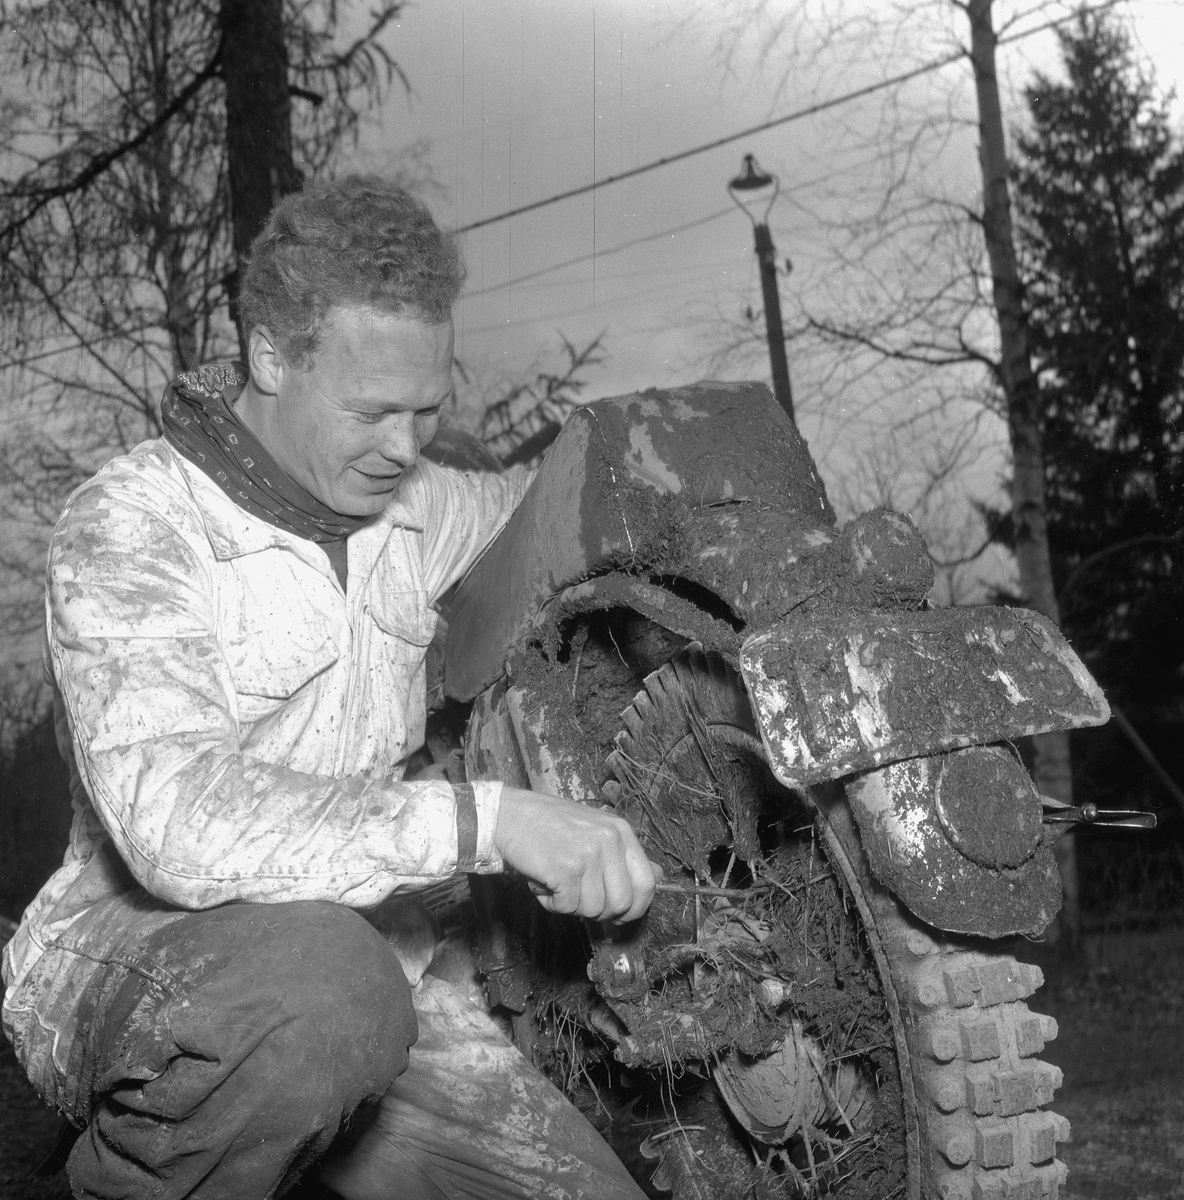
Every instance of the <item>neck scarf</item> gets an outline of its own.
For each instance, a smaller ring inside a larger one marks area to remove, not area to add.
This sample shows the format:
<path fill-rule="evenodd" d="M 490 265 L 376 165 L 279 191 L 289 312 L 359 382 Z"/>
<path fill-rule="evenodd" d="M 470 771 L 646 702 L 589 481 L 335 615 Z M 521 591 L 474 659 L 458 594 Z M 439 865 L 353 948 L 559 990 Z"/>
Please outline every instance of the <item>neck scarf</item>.
<path fill-rule="evenodd" d="M 249 380 L 246 370 L 240 363 L 217 363 L 186 372 L 166 386 L 161 404 L 164 437 L 174 448 L 208 475 L 235 503 L 253 515 L 296 536 L 323 544 L 341 541 L 371 518 L 342 515 L 327 507 L 283 471 L 250 430 L 241 421 L 231 407 Z"/>

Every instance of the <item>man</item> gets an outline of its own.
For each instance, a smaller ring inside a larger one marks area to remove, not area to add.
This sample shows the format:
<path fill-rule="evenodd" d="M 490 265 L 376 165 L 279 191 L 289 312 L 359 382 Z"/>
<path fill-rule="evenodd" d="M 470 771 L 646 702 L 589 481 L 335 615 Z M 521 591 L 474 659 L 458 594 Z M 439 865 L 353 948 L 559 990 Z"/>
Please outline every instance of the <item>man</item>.
<path fill-rule="evenodd" d="M 350 1199 L 374 1196 L 639 1195 L 602 1141 L 459 994 L 423 976 L 414 936 L 376 932 L 394 926 L 389 900 L 461 871 L 516 870 L 533 882 L 547 908 L 603 920 L 633 920 L 648 908 L 656 875 L 626 823 L 596 810 L 494 783 L 401 782 L 405 760 L 424 740 L 424 657 L 437 621 L 431 604 L 473 564 L 522 497 L 525 476 L 450 472 L 420 458 L 452 389 L 452 308 L 462 279 L 458 255 L 417 200 L 377 179 L 353 178 L 284 199 L 257 240 L 242 285 L 242 318 L 250 334 L 249 376 L 231 364 L 190 371 L 167 389 L 161 408 L 166 435 L 114 460 L 71 497 L 54 533 L 48 561 L 47 628 L 59 742 L 70 762 L 76 816 L 66 861 L 34 901 L 4 955 L 4 1026 L 39 1093 L 83 1131 L 68 1163 L 75 1196 L 250 1200 L 284 1194 L 327 1150 L 362 1102 L 380 1099 L 345 1151 L 339 1143 L 324 1177 Z"/>

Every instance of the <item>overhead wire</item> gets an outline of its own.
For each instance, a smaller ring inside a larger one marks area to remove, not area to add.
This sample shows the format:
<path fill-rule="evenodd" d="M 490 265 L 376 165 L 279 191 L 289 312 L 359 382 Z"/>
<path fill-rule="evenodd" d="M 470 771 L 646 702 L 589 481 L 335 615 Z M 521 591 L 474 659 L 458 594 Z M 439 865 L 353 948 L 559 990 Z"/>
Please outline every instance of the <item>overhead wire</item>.
<path fill-rule="evenodd" d="M 542 315 L 502 321 L 475 327 L 470 326 L 468 331 L 471 336 L 502 331 L 508 329 L 549 322 L 581 313 L 595 310 L 595 305 L 586 303 L 556 312 L 548 312 Z M 620 311 L 668 291 L 670 284 L 664 282 L 656 286 L 638 292 L 634 292 L 614 303 L 614 307 Z M 691 269 L 714 272 L 720 270 L 718 264 L 708 264 Z"/>
<path fill-rule="evenodd" d="M 612 246 L 581 255 L 472 291 L 462 293 L 461 300 L 474 299 L 539 278 L 598 257 L 602 258 L 705 225 L 734 213 L 734 207 L 729 205 L 705 216 Z M 870 160 L 860 160 L 782 187 L 781 195 L 786 196 L 816 187 L 837 177 L 845 175 Z"/>
<path fill-rule="evenodd" d="M 885 79 L 734 132 L 684 150 L 549 196 L 455 228 L 451 232 L 456 235 L 466 233 L 618 183 L 710 151 L 742 139 L 837 107 L 904 83 L 947 66 L 966 57 L 968 52 L 960 46 L 956 51 Z M 1035 27 L 998 38 L 995 44 L 1003 45 L 1022 40 L 1076 19 L 1081 14 L 1093 14 L 1116 6 L 1122 0 L 1105 0 L 1100 4 L 1073 12 Z"/>
<path fill-rule="evenodd" d="M 730 269 L 735 271 L 737 259 L 733 252 L 724 257 L 712 260 L 699 260 L 665 263 L 661 266 L 609 271 L 602 269 L 600 279 L 605 283 L 618 284 L 623 281 L 637 279 L 653 281 L 660 278 L 669 279 L 675 277 L 715 270 L 726 272 Z M 573 285 L 567 277 L 546 281 L 535 281 L 530 285 L 525 285 L 520 289 L 520 293 L 551 289 L 570 289 Z M 591 310 L 604 300 L 602 296 L 596 303 L 590 301 L 588 306 Z"/>
<path fill-rule="evenodd" d="M 597 257 L 601 258 L 707 224 L 734 212 L 734 207 L 728 206 L 703 217 L 610 247 L 571 258 L 477 290 L 463 293 L 461 299 L 472 299 L 524 283 L 565 268 L 583 263 Z"/>

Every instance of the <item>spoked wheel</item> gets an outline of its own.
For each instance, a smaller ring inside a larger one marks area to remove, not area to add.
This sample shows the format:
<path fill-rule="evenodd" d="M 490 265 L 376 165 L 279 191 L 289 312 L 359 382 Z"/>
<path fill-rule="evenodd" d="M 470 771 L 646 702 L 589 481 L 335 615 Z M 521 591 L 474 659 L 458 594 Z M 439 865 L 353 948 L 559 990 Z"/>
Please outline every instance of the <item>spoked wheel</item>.
<path fill-rule="evenodd" d="M 539 1009 L 544 1033 L 561 1024 L 572 1039 L 563 1074 L 593 1078 L 576 1049 L 572 1030 L 595 1031 L 612 1044 L 617 1086 L 633 1090 L 634 1171 L 652 1194 L 683 1200 L 834 1196 L 850 1199 L 1055 1200 L 1066 1171 L 1054 1154 L 1068 1124 L 1045 1109 L 1062 1077 L 1034 1057 L 1055 1034 L 1055 1021 L 1030 1013 L 1024 1001 L 1042 982 L 1040 971 L 990 947 L 934 931 L 913 918 L 871 877 L 841 783 L 794 794 L 770 774 L 742 682 L 723 658 L 690 648 L 651 673 L 629 708 L 608 765 L 613 777 L 605 790 L 667 875 L 650 913 L 626 934 L 595 943 L 588 973 L 599 995 L 590 1002 L 575 990 L 553 993 Z"/>

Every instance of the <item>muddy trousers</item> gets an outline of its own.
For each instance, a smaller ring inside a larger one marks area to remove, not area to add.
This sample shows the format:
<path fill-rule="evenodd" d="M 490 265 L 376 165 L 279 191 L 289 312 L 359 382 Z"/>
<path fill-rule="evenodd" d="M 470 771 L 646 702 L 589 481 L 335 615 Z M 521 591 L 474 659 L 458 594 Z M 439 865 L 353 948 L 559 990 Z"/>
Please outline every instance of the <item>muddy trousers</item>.
<path fill-rule="evenodd" d="M 328 1184 L 351 1200 L 505 1200 L 541 1196 L 579 1200 L 634 1200 L 642 1195 L 595 1129 L 509 1044 L 489 1017 L 437 979 L 411 990 L 387 942 L 357 914 L 338 905 L 311 903 L 239 904 L 183 915 L 137 945 L 134 970 L 124 961 L 107 963 L 85 994 L 68 1060 L 73 1082 L 90 1095 L 89 1120 L 69 1159 L 68 1171 L 75 1196 L 103 1200 L 258 1200 L 281 1195 L 315 1164 Z"/>

